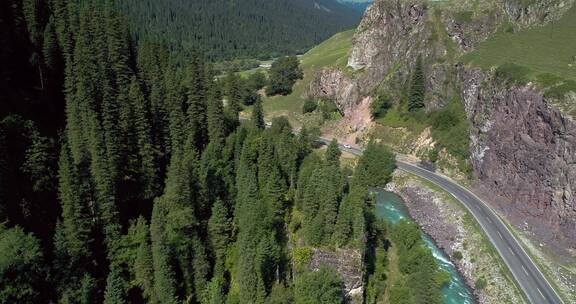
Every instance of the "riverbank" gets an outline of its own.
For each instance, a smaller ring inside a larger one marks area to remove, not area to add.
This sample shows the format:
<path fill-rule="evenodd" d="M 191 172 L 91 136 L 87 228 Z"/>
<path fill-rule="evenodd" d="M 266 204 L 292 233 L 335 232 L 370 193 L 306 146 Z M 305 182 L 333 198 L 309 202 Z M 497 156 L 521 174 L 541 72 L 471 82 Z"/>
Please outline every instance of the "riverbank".
<path fill-rule="evenodd" d="M 467 211 L 450 195 L 430 183 L 415 176 L 397 170 L 394 174 L 392 182 L 387 185 L 386 190 L 393 192 L 402 197 L 411 216 L 440 249 L 445 252 L 457 268 L 471 288 L 479 304 L 526 303 L 504 264 L 494 250 L 483 232 Z"/>

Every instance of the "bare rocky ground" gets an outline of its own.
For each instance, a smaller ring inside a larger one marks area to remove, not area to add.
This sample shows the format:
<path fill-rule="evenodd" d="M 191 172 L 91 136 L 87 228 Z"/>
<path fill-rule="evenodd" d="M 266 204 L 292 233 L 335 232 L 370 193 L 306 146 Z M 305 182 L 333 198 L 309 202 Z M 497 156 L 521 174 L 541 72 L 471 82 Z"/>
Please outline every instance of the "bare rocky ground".
<path fill-rule="evenodd" d="M 440 249 L 444 251 L 451 259 L 472 289 L 480 304 L 525 303 L 519 291 L 502 261 L 491 246 L 487 238 L 466 210 L 447 193 L 414 176 L 397 170 L 394 174 L 393 181 L 387 185 L 387 189 L 400 195 L 404 200 L 411 215 L 427 235 L 431 237 Z M 488 282 L 487 287 L 481 290 L 474 288 L 476 280 L 483 278 Z M 456 258 L 461 253 L 462 259 Z"/>
<path fill-rule="evenodd" d="M 344 289 L 346 297 L 347 303 L 360 304 L 363 302 L 363 293 L 364 289 L 363 274 L 363 270 L 364 266 L 362 261 L 363 259 L 362 254 L 359 250 L 345 249 L 328 250 L 315 248 L 309 267 L 311 270 L 315 271 L 324 266 L 328 266 L 332 267 L 341 275 L 344 285 Z"/>

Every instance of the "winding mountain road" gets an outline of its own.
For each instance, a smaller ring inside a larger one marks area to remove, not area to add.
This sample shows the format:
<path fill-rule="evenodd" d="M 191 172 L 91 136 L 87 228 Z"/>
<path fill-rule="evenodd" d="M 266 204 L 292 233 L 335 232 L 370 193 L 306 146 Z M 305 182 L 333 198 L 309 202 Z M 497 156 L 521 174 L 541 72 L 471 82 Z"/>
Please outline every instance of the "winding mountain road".
<path fill-rule="evenodd" d="M 397 160 L 397 165 L 399 169 L 416 175 L 429 181 L 442 188 L 453 196 L 466 207 L 480 225 L 487 236 L 502 258 L 518 284 L 532 304 L 562 304 L 564 303 L 538 268 L 522 247 L 519 242 L 507 227 L 491 208 L 484 202 L 470 191 L 446 177 L 418 166 L 401 160 Z M 364 150 L 348 146 L 340 145 L 340 150 L 357 155 L 361 155 Z M 324 144 L 329 144 L 331 140 L 321 138 L 317 141 Z"/>

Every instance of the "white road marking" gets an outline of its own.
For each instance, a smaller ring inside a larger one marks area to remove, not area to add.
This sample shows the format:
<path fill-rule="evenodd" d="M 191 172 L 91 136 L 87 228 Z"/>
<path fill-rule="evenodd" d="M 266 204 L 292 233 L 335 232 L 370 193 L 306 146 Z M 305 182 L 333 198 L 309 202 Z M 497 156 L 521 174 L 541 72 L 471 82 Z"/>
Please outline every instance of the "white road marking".
<path fill-rule="evenodd" d="M 529 276 L 529 275 L 527 271 L 524 266 L 525 265 L 521 265 L 522 269 L 527 276 Z"/>
<path fill-rule="evenodd" d="M 500 231 L 497 231 L 498 234 L 501 239 L 504 240 L 502 234 L 501 235 Z"/>
<path fill-rule="evenodd" d="M 514 255 L 515 255 L 514 251 L 511 249 L 512 248 L 508 246 L 508 250 Z"/>
<path fill-rule="evenodd" d="M 492 224 L 493 223 L 491 219 L 488 217 L 485 218 L 489 221 L 488 222 Z"/>
<path fill-rule="evenodd" d="M 545 298 L 542 292 L 539 287 L 536 287 L 538 291 L 539 292 L 543 299 L 545 299 Z"/>

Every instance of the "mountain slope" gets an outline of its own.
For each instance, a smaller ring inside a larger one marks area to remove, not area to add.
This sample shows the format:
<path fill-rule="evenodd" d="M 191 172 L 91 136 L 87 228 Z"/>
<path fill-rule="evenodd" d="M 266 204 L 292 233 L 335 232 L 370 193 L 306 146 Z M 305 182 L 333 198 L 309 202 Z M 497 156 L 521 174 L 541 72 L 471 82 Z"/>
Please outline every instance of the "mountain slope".
<path fill-rule="evenodd" d="M 370 0 L 339 0 L 339 2 L 343 4 L 360 12 L 364 12 L 372 3 L 374 1 Z"/>
<path fill-rule="evenodd" d="M 159 37 L 168 41 L 173 48 L 189 51 L 193 49 L 198 49 L 211 60 L 225 60 L 240 57 L 274 57 L 285 54 L 303 52 L 340 31 L 354 27 L 360 21 L 360 13 L 334 0 L 241 0 L 203 0 L 195 1 L 173 0 L 162 1 L 146 0 L 128 0 L 119 2 L 122 8 L 128 16 L 138 35 L 142 37 L 148 36 Z"/>

